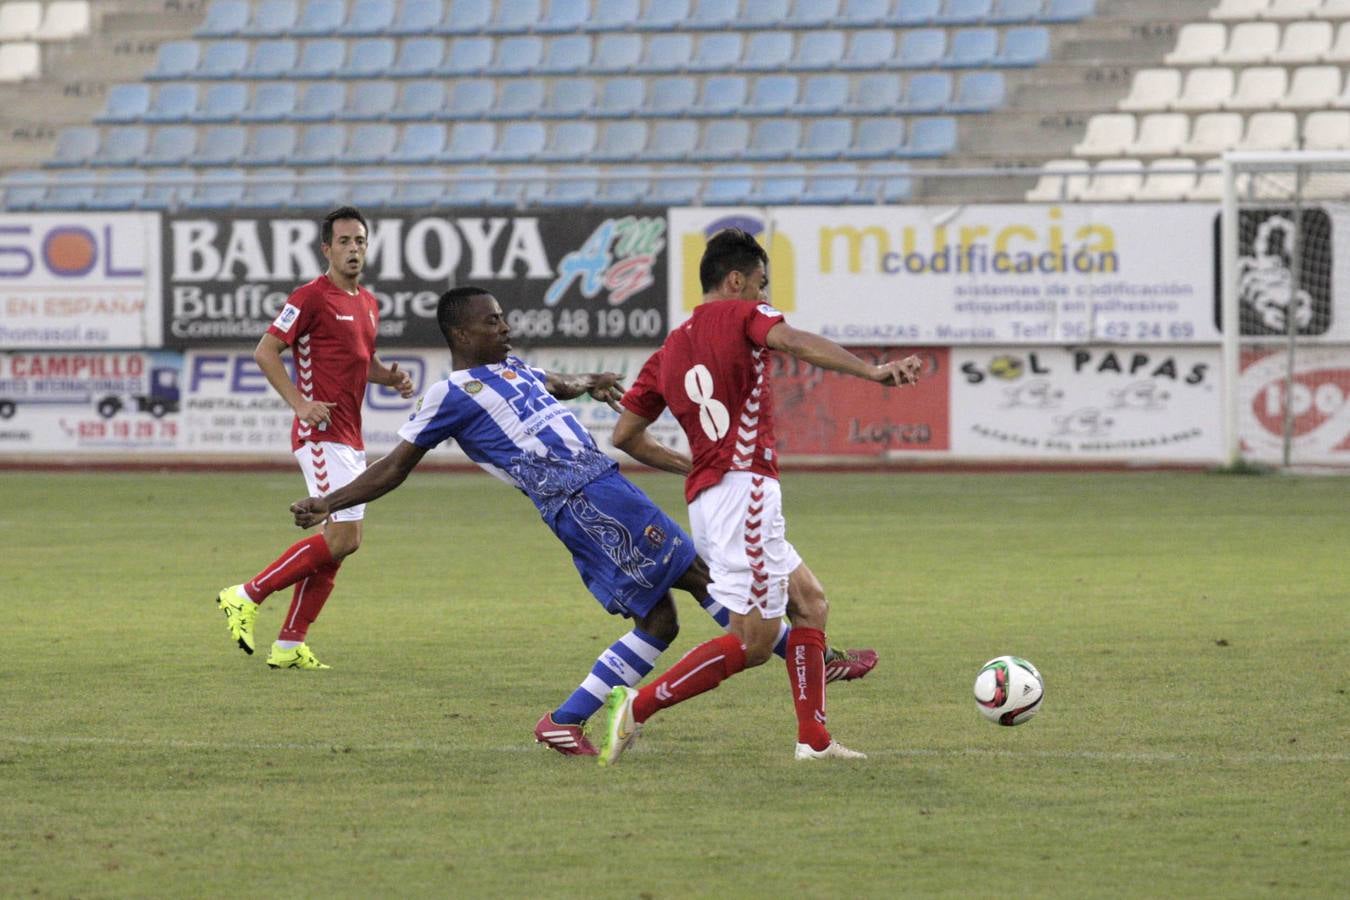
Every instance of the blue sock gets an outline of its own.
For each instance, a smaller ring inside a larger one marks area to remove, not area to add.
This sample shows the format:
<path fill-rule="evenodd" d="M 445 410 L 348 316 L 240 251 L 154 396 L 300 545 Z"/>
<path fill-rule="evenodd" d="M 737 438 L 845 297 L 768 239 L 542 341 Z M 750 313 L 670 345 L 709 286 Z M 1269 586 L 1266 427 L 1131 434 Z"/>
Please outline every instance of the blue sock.
<path fill-rule="evenodd" d="M 582 724 L 602 706 L 613 687 L 621 685 L 634 686 L 653 669 L 658 657 L 669 645 L 635 627 L 601 653 L 586 679 L 580 685 L 552 715 L 556 724 Z"/>
<path fill-rule="evenodd" d="M 701 599 L 700 604 L 724 630 L 728 628 L 729 620 L 729 611 L 709 596 Z M 780 630 L 772 652 L 785 659 L 787 639 L 790 629 L 786 619 L 780 619 Z"/>

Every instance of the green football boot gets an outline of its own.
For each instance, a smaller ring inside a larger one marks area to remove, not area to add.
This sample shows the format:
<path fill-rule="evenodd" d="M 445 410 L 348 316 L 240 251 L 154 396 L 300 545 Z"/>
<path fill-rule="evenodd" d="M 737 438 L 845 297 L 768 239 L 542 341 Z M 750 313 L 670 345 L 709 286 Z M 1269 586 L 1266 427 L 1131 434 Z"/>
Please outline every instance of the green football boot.
<path fill-rule="evenodd" d="M 269 667 L 275 669 L 285 668 L 306 669 L 330 669 L 331 666 L 321 663 L 304 642 L 292 648 L 280 648 L 274 642 L 267 661 Z"/>
<path fill-rule="evenodd" d="M 217 605 L 225 615 L 231 637 L 237 641 L 239 647 L 247 654 L 253 654 L 255 649 L 254 626 L 259 607 L 243 591 L 242 584 L 224 588 L 218 595 Z"/>

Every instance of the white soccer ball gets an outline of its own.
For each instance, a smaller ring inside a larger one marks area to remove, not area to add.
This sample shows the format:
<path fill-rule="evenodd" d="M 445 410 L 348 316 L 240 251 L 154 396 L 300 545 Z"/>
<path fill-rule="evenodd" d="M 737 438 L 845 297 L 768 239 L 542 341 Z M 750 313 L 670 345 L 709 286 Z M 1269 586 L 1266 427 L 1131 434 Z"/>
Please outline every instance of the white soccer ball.
<path fill-rule="evenodd" d="M 1044 684 L 1041 674 L 1029 661 L 1016 656 L 1006 655 L 990 660 L 981 667 L 974 684 L 974 696 L 980 711 L 990 721 L 1006 726 L 1018 725 L 1033 717 L 1039 709 L 1044 696 Z"/>

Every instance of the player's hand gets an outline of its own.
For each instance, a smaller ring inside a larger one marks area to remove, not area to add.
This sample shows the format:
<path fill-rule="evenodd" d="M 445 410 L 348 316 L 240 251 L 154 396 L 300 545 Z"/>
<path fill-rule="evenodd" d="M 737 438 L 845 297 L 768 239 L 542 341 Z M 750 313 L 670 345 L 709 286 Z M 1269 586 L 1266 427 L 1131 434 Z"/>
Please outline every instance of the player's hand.
<path fill-rule="evenodd" d="M 303 400 L 295 410 L 297 418 L 303 423 L 312 427 L 316 427 L 328 423 L 331 419 L 331 410 L 338 404 L 317 400 Z"/>
<path fill-rule="evenodd" d="M 309 497 L 291 504 L 290 509 L 293 515 L 295 524 L 302 528 L 309 528 L 322 523 L 328 518 L 329 512 L 327 503 L 323 498 L 315 497 Z"/>
<path fill-rule="evenodd" d="M 599 401 L 604 402 L 617 411 L 620 409 L 618 402 L 623 397 L 622 375 L 610 372 L 596 374 L 592 378 L 592 385 L 588 392 L 590 396 Z"/>
<path fill-rule="evenodd" d="M 899 360 L 889 361 L 878 367 L 880 376 L 878 380 L 884 384 L 897 386 L 913 384 L 917 383 L 922 367 L 922 362 L 917 355 L 911 355 Z"/>
<path fill-rule="evenodd" d="M 414 395 L 415 391 L 412 379 L 408 373 L 399 370 L 397 361 L 389 365 L 387 386 L 395 388 L 403 399 L 409 399 Z"/>

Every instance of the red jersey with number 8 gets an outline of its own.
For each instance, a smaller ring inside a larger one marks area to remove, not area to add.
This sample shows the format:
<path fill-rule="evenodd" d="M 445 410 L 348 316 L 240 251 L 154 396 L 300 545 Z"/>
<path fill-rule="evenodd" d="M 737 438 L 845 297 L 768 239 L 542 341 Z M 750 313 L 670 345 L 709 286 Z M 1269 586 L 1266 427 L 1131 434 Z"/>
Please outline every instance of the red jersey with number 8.
<path fill-rule="evenodd" d="M 718 300 L 703 303 L 695 309 L 691 318 L 675 329 L 646 363 L 622 401 L 625 408 L 646 419 L 655 420 L 668 406 L 689 439 L 693 468 L 686 481 L 686 501 L 691 501 L 702 491 L 720 481 L 725 472 L 746 471 L 778 478 L 778 467 L 773 426 L 768 347 L 765 343 L 769 329 L 785 320 L 782 313 L 768 305 L 745 300 Z"/>
<path fill-rule="evenodd" d="M 361 411 L 378 329 L 378 301 L 364 286 L 353 296 L 322 275 L 292 292 L 282 310 L 267 331 L 292 347 L 295 364 L 297 386 L 306 399 L 337 403 L 326 426 L 314 428 L 294 419 L 292 430 L 292 449 L 298 449 L 306 442 L 335 442 L 363 450 Z"/>

